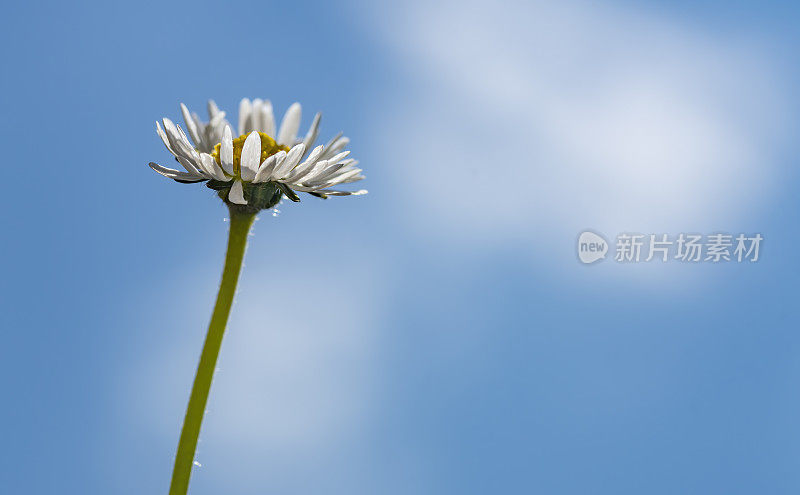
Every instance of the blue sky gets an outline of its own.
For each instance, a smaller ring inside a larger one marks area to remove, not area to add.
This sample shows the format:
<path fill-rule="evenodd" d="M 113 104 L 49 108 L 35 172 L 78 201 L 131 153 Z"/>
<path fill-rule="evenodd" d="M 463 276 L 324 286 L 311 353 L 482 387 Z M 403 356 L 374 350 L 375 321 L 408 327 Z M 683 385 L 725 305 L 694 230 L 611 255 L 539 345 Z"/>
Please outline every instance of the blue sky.
<path fill-rule="evenodd" d="M 357 4 L 69 3 L 13 4 L 0 21 L 5 76 L 0 83 L 5 118 L 0 123 L 8 166 L 2 296 L 5 319 L 0 367 L 6 401 L 1 411 L 0 483 L 8 493 L 140 494 L 165 492 L 185 404 L 221 270 L 226 230 L 225 209 L 206 187 L 172 184 L 145 166 L 169 160 L 153 126 L 160 117 L 179 119 L 180 101 L 200 112 L 209 97 L 234 116 L 240 97 L 270 98 L 280 114 L 295 100 L 303 103 L 305 127 L 315 111 L 323 111 L 322 140 L 344 130 L 367 176 L 368 196 L 283 204 L 277 217 L 262 213 L 254 231 L 203 429 L 191 494 L 413 493 L 796 493 L 800 487 L 800 382 L 796 246 L 800 245 L 797 161 L 798 100 L 797 6 L 778 2 L 608 2 L 601 4 L 553 2 Z M 765 239 L 758 264 L 579 264 L 575 255 L 575 237 L 588 227 L 602 233 L 761 232 Z"/>

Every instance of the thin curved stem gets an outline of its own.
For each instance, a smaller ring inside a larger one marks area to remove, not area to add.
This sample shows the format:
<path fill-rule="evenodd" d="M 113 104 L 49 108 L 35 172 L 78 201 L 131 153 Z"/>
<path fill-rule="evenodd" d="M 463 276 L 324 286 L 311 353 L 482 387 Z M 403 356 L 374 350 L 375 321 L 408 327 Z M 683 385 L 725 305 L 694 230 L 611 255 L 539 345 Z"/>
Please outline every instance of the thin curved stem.
<path fill-rule="evenodd" d="M 230 207 L 230 226 L 227 251 L 221 284 L 195 377 L 179 442 L 170 486 L 169 495 L 183 495 L 187 494 L 198 439 L 219 352 L 235 293 L 245 251 L 249 232 L 255 217 L 254 213 L 238 211 Z"/>

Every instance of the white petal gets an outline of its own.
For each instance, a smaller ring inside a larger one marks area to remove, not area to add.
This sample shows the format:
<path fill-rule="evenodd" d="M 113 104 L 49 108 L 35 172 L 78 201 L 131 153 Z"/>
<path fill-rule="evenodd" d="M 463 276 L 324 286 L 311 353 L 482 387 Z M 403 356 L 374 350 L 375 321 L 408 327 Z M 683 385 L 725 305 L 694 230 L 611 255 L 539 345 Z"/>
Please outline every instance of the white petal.
<path fill-rule="evenodd" d="M 182 114 L 188 130 L 191 137 L 196 146 L 200 146 L 202 144 L 196 123 L 189 111 L 187 107 L 182 103 L 180 105 Z"/>
<path fill-rule="evenodd" d="M 283 179 L 299 162 L 305 151 L 305 145 L 301 143 L 294 146 L 288 153 L 285 160 L 283 162 L 279 167 L 276 166 L 274 171 L 271 175 L 272 178 L 277 179 Z"/>
<path fill-rule="evenodd" d="M 175 124 L 178 131 L 182 141 L 184 141 L 190 148 L 192 143 L 190 141 L 188 137 L 179 124 Z"/>
<path fill-rule="evenodd" d="M 297 192 L 311 192 L 321 188 L 323 186 L 307 186 L 298 184 L 290 183 L 286 183 L 291 189 Z"/>
<path fill-rule="evenodd" d="M 302 180 L 304 176 L 308 175 L 313 170 L 317 163 L 317 160 L 321 154 L 323 149 L 322 145 L 315 148 L 309 155 L 304 162 L 295 168 L 289 176 L 291 181 L 293 182 Z"/>
<path fill-rule="evenodd" d="M 199 131 L 200 129 L 201 131 L 204 126 L 204 125 L 200 118 L 198 114 L 194 112 L 192 112 L 191 116 L 197 127 Z"/>
<path fill-rule="evenodd" d="M 230 125 L 224 117 L 225 113 L 221 112 L 218 116 L 220 118 L 215 118 L 205 126 L 204 137 L 209 148 L 208 153 L 214 150 L 215 145 L 222 142 L 225 127 Z"/>
<path fill-rule="evenodd" d="M 271 129 L 268 129 L 268 114 L 272 112 L 268 102 L 258 99 L 253 101 L 253 130 L 265 133 L 272 136 Z"/>
<path fill-rule="evenodd" d="M 203 159 L 204 153 L 200 154 L 200 160 L 196 164 L 198 169 L 201 174 L 210 178 L 213 177 L 213 168 L 207 161 Z"/>
<path fill-rule="evenodd" d="M 176 156 L 181 156 L 194 159 L 197 157 L 197 152 L 185 136 L 170 119 L 165 118 L 161 120 L 163 124 L 172 149 L 176 154 Z"/>
<path fill-rule="evenodd" d="M 207 103 L 207 109 L 209 114 L 209 118 L 212 119 L 221 112 L 220 111 L 214 100 L 209 99 Z"/>
<path fill-rule="evenodd" d="M 310 183 L 327 174 L 330 169 L 330 163 L 326 160 L 318 160 L 314 167 L 302 178 L 302 183 Z"/>
<path fill-rule="evenodd" d="M 199 181 L 204 179 L 196 175 L 178 171 L 178 170 L 171 169 L 164 167 L 150 161 L 149 165 L 153 170 L 162 175 L 169 178 L 178 180 L 195 181 Z"/>
<path fill-rule="evenodd" d="M 324 149 L 323 145 L 318 145 L 320 146 L 315 147 L 306 159 L 304 163 L 314 163 L 318 160 L 322 153 Z"/>
<path fill-rule="evenodd" d="M 319 132 L 319 127 L 321 119 L 321 113 L 317 113 L 315 116 L 310 128 L 305 137 L 303 142 L 305 145 L 307 150 L 311 148 L 316 140 L 318 136 Z"/>
<path fill-rule="evenodd" d="M 162 123 L 167 136 L 169 140 L 171 146 L 174 151 L 179 151 L 178 146 L 176 146 L 176 142 L 180 141 L 180 137 L 178 133 L 175 125 L 170 119 L 166 118 L 162 118 Z"/>
<path fill-rule="evenodd" d="M 356 171 L 356 174 L 362 170 L 349 167 L 342 163 L 329 166 L 313 177 L 309 177 L 303 182 L 311 185 L 329 183 L 343 174 L 347 174 L 352 171 Z"/>
<path fill-rule="evenodd" d="M 317 192 L 328 195 L 337 196 L 345 196 L 354 195 L 354 196 L 367 194 L 368 191 L 364 189 L 356 191 L 346 191 L 330 190 L 325 189 L 319 190 Z"/>
<path fill-rule="evenodd" d="M 203 176 L 205 175 L 193 161 L 188 159 L 180 156 L 176 158 L 180 164 L 185 168 L 187 172 L 194 175 Z"/>
<path fill-rule="evenodd" d="M 248 129 L 244 132 L 249 132 L 254 131 L 263 132 L 261 125 L 261 116 L 263 108 L 263 101 L 257 98 L 253 100 L 252 105 L 251 117 L 248 122 L 250 124 Z"/>
<path fill-rule="evenodd" d="M 255 183 L 267 182 L 268 181 L 278 159 L 278 154 L 270 156 L 261 164 L 257 173 L 253 181 Z"/>
<path fill-rule="evenodd" d="M 213 127 L 216 127 L 223 124 L 224 123 L 226 123 L 225 119 L 226 113 L 224 112 L 219 112 L 213 116 L 209 121 L 209 125 Z"/>
<path fill-rule="evenodd" d="M 207 137 L 211 130 L 208 124 L 202 122 L 198 114 L 192 112 L 191 116 L 198 134 L 201 143 L 196 143 L 198 150 L 208 153 L 212 151 L 215 144 L 219 142 L 219 140 L 213 142 Z"/>
<path fill-rule="evenodd" d="M 302 182 L 305 183 L 312 181 L 321 174 L 327 169 L 329 164 L 326 160 L 318 160 L 313 168 L 307 173 L 306 173 L 302 179 Z"/>
<path fill-rule="evenodd" d="M 275 122 L 272 105 L 270 101 L 266 100 L 263 105 L 263 109 L 261 117 L 262 120 L 261 125 L 263 129 L 262 133 L 263 132 L 271 136 L 275 136 Z"/>
<path fill-rule="evenodd" d="M 339 137 L 327 145 L 324 153 L 323 154 L 322 159 L 328 159 L 334 155 L 338 153 L 350 142 L 349 138 L 345 137 Z"/>
<path fill-rule="evenodd" d="M 301 119 L 301 105 L 296 102 L 291 105 L 285 114 L 281 124 L 277 139 L 278 144 L 289 146 L 293 146 L 299 127 Z"/>
<path fill-rule="evenodd" d="M 355 175 L 355 176 L 347 178 L 348 179 L 338 180 L 337 179 L 336 184 L 347 184 L 355 182 L 362 180 L 366 178 L 364 175 Z"/>
<path fill-rule="evenodd" d="M 160 123 L 156 122 L 157 126 L 157 132 L 163 143 L 168 150 L 174 155 L 176 155 L 171 146 L 165 132 L 164 131 L 161 127 Z"/>
<path fill-rule="evenodd" d="M 338 184 L 352 182 L 347 180 L 359 176 L 361 169 L 354 169 L 352 170 L 344 171 L 329 177 L 326 183 L 328 187 Z"/>
<path fill-rule="evenodd" d="M 330 178 L 338 169 L 338 167 L 334 165 L 323 170 L 315 170 L 315 174 L 309 174 L 305 179 L 304 177 L 303 183 L 310 186 L 315 186 L 319 187 L 320 185 L 327 184 Z"/>
<path fill-rule="evenodd" d="M 327 156 L 331 156 L 336 153 L 328 153 L 328 151 L 341 137 L 342 139 L 343 133 L 341 132 L 340 131 L 337 135 L 332 138 L 329 142 L 324 145 L 325 150 L 321 159 L 326 159 Z"/>
<path fill-rule="evenodd" d="M 208 174 L 211 175 L 214 179 L 222 181 L 227 181 L 231 179 L 225 175 L 223 171 L 212 156 L 206 153 L 202 153 L 200 156 L 201 159 L 200 163 Z"/>
<path fill-rule="evenodd" d="M 353 165 L 353 166 L 359 163 L 357 160 L 351 159 L 347 159 L 340 162 L 341 165 L 346 166 Z"/>
<path fill-rule="evenodd" d="M 248 128 L 248 121 L 250 118 L 252 111 L 252 105 L 249 99 L 244 98 L 240 101 L 239 110 L 239 121 L 238 123 L 239 135 L 242 135 L 253 130 L 252 128 Z"/>
<path fill-rule="evenodd" d="M 241 180 L 235 180 L 234 183 L 229 192 L 228 198 L 232 203 L 244 205 L 248 204 L 243 195 L 243 186 Z"/>
<path fill-rule="evenodd" d="M 280 151 L 275 154 L 275 162 L 269 177 L 265 180 L 272 180 L 274 176 L 274 171 L 281 167 L 287 156 L 287 153 L 284 151 Z"/>
<path fill-rule="evenodd" d="M 220 148 L 220 159 L 223 170 L 229 175 L 234 175 L 233 164 L 233 148 L 232 135 L 230 126 L 226 126 L 224 130 Z"/>
<path fill-rule="evenodd" d="M 246 181 L 252 181 L 259 167 L 261 152 L 261 140 L 260 135 L 254 131 L 248 135 L 242 148 L 241 163 L 241 178 Z"/>
<path fill-rule="evenodd" d="M 331 164 L 335 164 L 339 163 L 346 157 L 350 154 L 349 150 L 340 153 L 328 159 L 329 163 Z"/>

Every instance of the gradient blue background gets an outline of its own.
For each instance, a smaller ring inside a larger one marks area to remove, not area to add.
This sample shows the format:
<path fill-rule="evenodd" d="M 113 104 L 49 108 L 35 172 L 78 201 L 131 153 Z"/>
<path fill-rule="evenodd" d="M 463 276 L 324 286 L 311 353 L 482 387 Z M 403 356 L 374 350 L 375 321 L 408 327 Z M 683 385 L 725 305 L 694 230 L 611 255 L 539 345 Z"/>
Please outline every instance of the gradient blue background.
<path fill-rule="evenodd" d="M 0 492 L 34 494 L 166 494 L 178 431 L 220 271 L 225 239 L 224 206 L 204 187 L 175 184 L 151 172 L 146 162 L 170 163 L 153 125 L 162 115 L 179 120 L 179 101 L 200 113 L 210 96 L 234 118 L 241 96 L 271 98 L 279 115 L 295 100 L 302 102 L 306 117 L 323 110 L 323 140 L 344 129 L 367 175 L 368 196 L 283 205 L 277 218 L 264 213 L 255 228 L 202 439 L 192 494 L 335 493 L 632 493 L 797 493 L 800 488 L 800 375 L 797 291 L 800 202 L 797 192 L 798 8 L 789 2 L 609 2 L 610 17 L 639 16 L 693 35 L 687 42 L 710 39 L 726 53 L 750 50 L 757 61 L 769 56 L 769 83 L 753 83 L 728 101 L 766 101 L 762 120 L 741 119 L 743 134 L 778 136 L 756 160 L 774 179 L 734 201 L 713 190 L 705 198 L 743 206 L 732 213 L 687 214 L 666 204 L 663 217 L 631 222 L 613 212 L 536 200 L 539 180 L 567 198 L 550 174 L 561 166 L 556 155 L 544 166 L 535 152 L 542 134 L 512 128 L 476 102 L 473 110 L 458 95 L 458 80 L 477 76 L 506 85 L 485 54 L 476 54 L 474 70 L 453 78 L 419 52 L 401 51 L 417 22 L 434 20 L 443 36 L 485 36 L 480 23 L 447 23 L 441 12 L 468 7 L 411 7 L 413 15 L 399 16 L 400 9 L 364 4 L 19 2 L 5 6 L 0 27 L 4 208 L 0 436 Z M 574 238 L 585 227 L 615 232 L 761 232 L 766 239 L 757 264 L 622 266 L 609 261 L 588 268 L 575 261 Z M 465 166 L 471 150 L 503 148 L 496 136 L 509 132 L 531 152 L 514 163 L 533 174 L 522 181 L 508 158 Z M 508 18 L 513 37 L 496 58 L 512 57 L 539 42 Z M 739 92 L 737 70 L 709 66 L 725 82 L 710 93 Z M 494 4 L 469 8 L 502 26 L 507 6 Z M 576 77 L 562 82 L 591 96 L 592 81 L 576 62 Z M 436 183 L 449 174 L 468 177 L 455 188 Z M 673 61 L 667 58 L 653 78 L 668 77 Z M 516 88 L 535 99 L 537 86 Z M 489 181 L 475 170 L 492 167 Z M 495 129 L 486 140 L 478 127 Z M 628 77 L 611 66 L 614 78 Z"/>

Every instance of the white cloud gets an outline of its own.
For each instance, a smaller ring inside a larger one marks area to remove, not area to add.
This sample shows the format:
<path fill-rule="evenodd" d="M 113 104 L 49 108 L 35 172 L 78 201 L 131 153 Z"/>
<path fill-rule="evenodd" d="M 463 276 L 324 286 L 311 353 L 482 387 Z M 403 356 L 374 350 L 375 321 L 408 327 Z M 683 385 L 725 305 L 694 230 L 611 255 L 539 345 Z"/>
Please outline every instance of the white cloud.
<path fill-rule="evenodd" d="M 336 451 L 351 451 L 364 441 L 363 433 L 373 418 L 375 402 L 373 383 L 379 314 L 383 307 L 380 262 L 330 231 L 329 238 L 341 248 L 336 264 L 311 262 L 320 256 L 318 244 L 293 245 L 290 260 L 276 264 L 277 257 L 249 252 L 224 342 L 198 448 L 197 459 L 203 466 L 195 476 L 216 478 L 231 489 L 293 482 L 314 458 L 322 458 L 333 471 L 352 469 L 352 464 L 333 466 L 331 459 L 346 463 L 348 459 L 335 456 Z M 176 441 L 216 289 L 215 274 L 198 273 L 197 266 L 211 266 L 212 260 L 192 260 L 148 294 L 156 301 L 175 301 L 171 305 L 155 304 L 157 321 L 141 321 L 135 326 L 169 328 L 172 335 L 159 340 L 161 347 L 144 353 L 128 388 L 122 391 L 129 422 L 140 422 L 140 427 L 166 439 L 169 446 Z M 249 251 L 276 247 L 257 238 Z M 261 222 L 255 226 L 256 233 L 269 227 Z M 170 298 L 170 294 L 181 294 L 179 299 Z"/>
<path fill-rule="evenodd" d="M 271 290 L 263 282 L 276 272 L 272 269 L 248 274 L 251 285 L 242 289 L 230 325 L 231 331 L 227 338 L 225 356 L 215 383 L 216 393 L 213 404 L 215 430 L 209 430 L 209 440 L 246 444 L 256 447 L 266 445 L 287 455 L 294 451 L 320 447 L 320 443 L 329 443 L 344 435 L 350 435 L 368 414 L 370 383 L 374 345 L 375 309 L 378 303 L 368 291 L 375 285 L 365 265 L 339 274 L 343 279 L 332 285 L 318 283 L 312 273 L 296 273 Z"/>
<path fill-rule="evenodd" d="M 413 156 L 391 166 L 398 182 L 409 181 L 404 190 L 413 191 L 411 225 L 440 240 L 493 237 L 500 242 L 539 235 L 574 236 L 587 226 L 614 234 L 627 229 L 648 232 L 733 228 L 764 204 L 780 178 L 774 153 L 783 145 L 780 134 L 782 95 L 779 78 L 762 50 L 730 38 L 710 35 L 642 13 L 632 14 L 609 5 L 592 5 L 576 2 L 542 3 L 411 2 L 388 14 L 374 15 L 374 32 L 395 50 L 404 77 L 411 81 L 383 129 L 385 147 L 401 138 Z M 564 250 L 561 243 L 543 247 Z"/>

